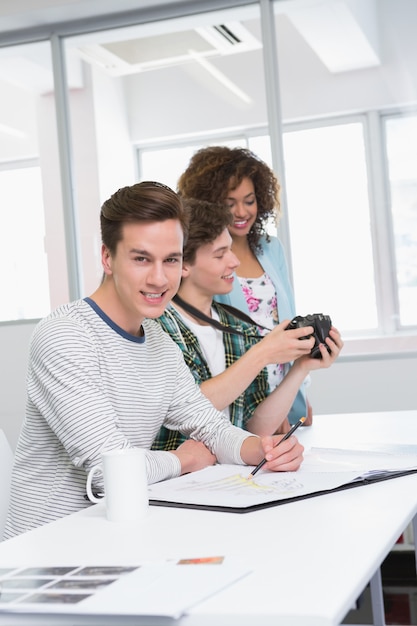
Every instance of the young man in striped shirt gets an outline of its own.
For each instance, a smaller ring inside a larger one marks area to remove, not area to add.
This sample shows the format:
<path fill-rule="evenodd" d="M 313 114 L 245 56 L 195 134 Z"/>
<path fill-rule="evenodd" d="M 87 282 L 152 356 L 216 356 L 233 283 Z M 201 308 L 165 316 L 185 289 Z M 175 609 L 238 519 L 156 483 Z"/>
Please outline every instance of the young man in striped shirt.
<path fill-rule="evenodd" d="M 103 282 L 91 296 L 59 307 L 37 325 L 31 340 L 27 384 L 27 402 L 26 415 L 17 446 L 13 473 L 10 508 L 5 533 L 7 538 L 89 506 L 85 496 L 85 485 L 88 471 L 99 462 L 102 451 L 130 447 L 147 448 L 147 471 L 149 484 L 199 469 L 217 462 L 257 465 L 266 454 L 268 461 L 267 468 L 274 471 L 294 471 L 301 465 L 303 448 L 294 436 L 276 448 L 279 437 L 259 438 L 231 425 L 229 420 L 210 403 L 195 383 L 178 347 L 153 319 L 161 315 L 178 288 L 181 276 L 183 243 L 187 228 L 183 206 L 177 194 L 161 183 L 144 182 L 118 190 L 102 205 L 101 216 Z M 183 433 L 188 439 L 174 451 L 150 451 L 152 443 L 162 425 Z M 102 490 L 101 473 L 92 488 Z"/>

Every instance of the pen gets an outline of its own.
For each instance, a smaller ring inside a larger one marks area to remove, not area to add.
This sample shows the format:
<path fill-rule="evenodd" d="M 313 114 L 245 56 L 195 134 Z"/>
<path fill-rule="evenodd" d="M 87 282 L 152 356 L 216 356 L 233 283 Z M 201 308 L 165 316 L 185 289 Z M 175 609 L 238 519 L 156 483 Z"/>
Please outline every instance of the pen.
<path fill-rule="evenodd" d="M 306 421 L 306 417 L 302 417 L 297 423 L 293 425 L 293 426 L 284 436 L 274 447 L 275 447 L 279 446 L 282 442 L 289 438 L 299 426 L 300 426 Z M 248 480 L 252 479 L 254 476 L 263 466 L 263 465 L 268 461 L 264 458 L 254 469 L 248 477 Z"/>

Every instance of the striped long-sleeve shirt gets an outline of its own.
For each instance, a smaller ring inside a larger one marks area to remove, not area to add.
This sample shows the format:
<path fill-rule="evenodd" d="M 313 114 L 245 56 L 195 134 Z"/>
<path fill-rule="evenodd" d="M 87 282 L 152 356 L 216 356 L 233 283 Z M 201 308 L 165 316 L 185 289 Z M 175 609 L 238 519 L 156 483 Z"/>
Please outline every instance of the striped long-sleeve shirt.
<path fill-rule="evenodd" d="M 248 433 L 231 425 L 228 419 L 214 408 L 200 391 L 184 361 L 181 351 L 153 319 L 143 321 L 144 337 L 130 335 L 117 326 L 90 300 L 86 299 L 61 306 L 38 324 L 31 340 L 27 381 L 27 403 L 26 414 L 16 450 L 12 482 L 11 503 L 5 533 L 7 538 L 81 509 L 89 505 L 84 496 L 87 472 L 99 461 L 102 450 L 127 447 L 147 448 L 147 470 L 149 483 L 177 476 L 180 472 L 180 463 L 176 456 L 164 451 L 151 451 L 150 447 L 161 425 L 181 431 L 187 436 L 205 443 L 221 463 L 242 463 L 240 452 L 241 446 Z M 95 487 L 102 488 L 100 472 Z"/>

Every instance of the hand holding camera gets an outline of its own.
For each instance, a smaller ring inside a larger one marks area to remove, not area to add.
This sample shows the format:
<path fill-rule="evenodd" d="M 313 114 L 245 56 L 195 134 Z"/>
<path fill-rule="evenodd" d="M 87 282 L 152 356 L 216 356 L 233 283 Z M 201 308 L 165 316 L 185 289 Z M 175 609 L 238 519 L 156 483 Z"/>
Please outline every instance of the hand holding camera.
<path fill-rule="evenodd" d="M 325 342 L 325 338 L 329 337 L 329 332 L 332 325 L 331 319 L 328 315 L 324 315 L 320 313 L 317 313 L 304 316 L 295 316 L 285 329 L 288 330 L 302 327 L 311 326 L 314 328 L 314 332 L 310 335 L 300 338 L 300 340 L 308 339 L 313 335 L 315 342 L 310 354 L 311 357 L 320 359 L 321 355 L 319 347 L 319 343 L 324 344 L 330 354 L 331 351 Z"/>

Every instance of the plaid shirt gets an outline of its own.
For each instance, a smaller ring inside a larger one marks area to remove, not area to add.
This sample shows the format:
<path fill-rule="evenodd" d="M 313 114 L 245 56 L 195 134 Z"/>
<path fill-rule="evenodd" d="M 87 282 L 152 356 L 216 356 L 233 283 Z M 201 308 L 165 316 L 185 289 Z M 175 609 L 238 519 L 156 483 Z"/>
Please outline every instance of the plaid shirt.
<path fill-rule="evenodd" d="M 197 384 L 199 384 L 212 377 L 210 370 L 197 338 L 184 322 L 181 316 L 170 304 L 164 314 L 156 320 L 178 345 L 182 350 L 185 362 L 191 371 Z M 246 351 L 258 341 L 259 334 L 256 326 L 247 323 L 237 318 L 224 309 L 220 304 L 213 302 L 213 307 L 217 313 L 222 324 L 232 327 L 242 332 L 245 336 L 223 333 L 223 341 L 225 352 L 225 367 L 227 368 L 240 358 Z M 229 407 L 230 419 L 233 425 L 244 428 L 259 403 L 267 397 L 269 390 L 266 369 L 263 369 L 254 380 L 246 389 Z M 162 427 L 159 432 L 152 446 L 152 450 L 170 450 L 175 449 L 186 439 L 181 433 Z"/>

